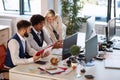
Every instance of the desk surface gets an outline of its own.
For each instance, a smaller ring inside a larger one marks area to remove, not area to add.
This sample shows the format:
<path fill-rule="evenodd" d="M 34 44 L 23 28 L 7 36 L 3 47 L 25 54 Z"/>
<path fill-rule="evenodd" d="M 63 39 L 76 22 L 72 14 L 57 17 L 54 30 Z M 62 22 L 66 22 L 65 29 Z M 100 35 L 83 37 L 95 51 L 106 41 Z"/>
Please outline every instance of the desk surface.
<path fill-rule="evenodd" d="M 67 74 L 59 74 L 51 75 L 47 73 L 43 74 L 41 74 L 38 68 L 39 66 L 43 66 L 45 65 L 41 65 L 33 63 L 24 65 L 20 65 L 15 67 L 11 69 L 10 70 L 10 80 L 41 80 L 39 79 L 44 80 L 88 80 L 86 79 L 85 79 L 84 75 L 93 75 L 95 77 L 94 80 L 119 80 L 120 78 L 120 69 L 109 69 L 104 67 L 104 61 L 97 61 L 96 59 L 95 64 L 95 65 L 91 67 L 86 67 L 86 71 L 83 75 L 82 73 L 80 78 L 76 78 L 76 70 L 74 70 L 71 72 Z M 120 54 L 120 51 L 118 50 L 114 50 L 113 53 L 110 52 L 106 54 Z"/>
<path fill-rule="evenodd" d="M 14 76 L 13 77 L 9 76 L 11 77 L 10 78 L 10 80 L 22 80 L 20 79 L 14 79 L 16 78 L 15 76 L 14 78 L 15 74 L 22 75 L 23 75 L 24 79 L 25 80 L 25 76 L 37 77 L 39 78 L 35 80 L 39 80 L 42 76 L 42 78 L 47 78 L 47 80 L 55 80 L 53 79 L 58 80 L 85 80 L 85 79 L 84 75 L 89 75 L 87 74 L 92 75 L 94 75 L 95 79 L 94 77 L 94 80 L 119 80 L 120 78 L 120 69 L 109 69 L 104 67 L 104 61 L 95 61 L 95 66 L 90 67 L 86 67 L 86 71 L 85 74 L 81 74 L 82 76 L 80 78 L 76 78 L 76 70 L 74 70 L 71 72 L 67 74 L 59 74 L 51 75 L 47 73 L 43 74 L 41 74 L 38 68 L 39 66 L 43 66 L 38 64 L 33 63 L 25 65 L 20 65 L 16 67 L 11 69 L 10 72 L 10 76 L 12 74 L 14 73 Z M 26 80 L 28 80 L 27 77 Z"/>

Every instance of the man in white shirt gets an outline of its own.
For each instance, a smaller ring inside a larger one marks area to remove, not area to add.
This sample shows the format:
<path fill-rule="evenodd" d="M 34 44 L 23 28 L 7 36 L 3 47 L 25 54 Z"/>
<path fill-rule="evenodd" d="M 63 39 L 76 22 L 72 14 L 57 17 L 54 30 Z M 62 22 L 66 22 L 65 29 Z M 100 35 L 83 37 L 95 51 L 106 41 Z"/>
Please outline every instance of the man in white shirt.
<path fill-rule="evenodd" d="M 30 47 L 30 46 L 26 40 L 26 38 L 24 38 L 29 36 L 31 23 L 25 20 L 20 20 L 17 24 L 17 26 L 18 32 L 9 39 L 7 47 L 7 52 L 5 62 L 5 66 L 11 68 L 17 65 L 29 63 L 33 62 L 37 60 L 41 57 L 42 54 L 41 52 L 41 55 L 38 56 L 38 54 L 36 57 L 35 53 L 36 55 L 37 51 Z M 44 57 L 49 55 L 49 53 L 46 53 L 44 56 Z M 28 58 L 28 53 L 30 56 L 34 56 L 29 58 Z"/>
<path fill-rule="evenodd" d="M 28 40 L 29 43 L 31 47 L 38 51 L 42 48 L 43 44 L 43 40 L 44 41 L 49 45 L 49 44 L 53 44 L 50 38 L 46 32 L 44 26 L 43 28 L 45 19 L 42 15 L 37 14 L 35 15 L 33 15 L 30 20 L 30 21 L 32 24 L 31 32 L 27 40 Z M 62 44 L 61 46 L 60 41 L 59 41 L 54 44 L 54 48 L 58 48 L 62 47 Z"/>

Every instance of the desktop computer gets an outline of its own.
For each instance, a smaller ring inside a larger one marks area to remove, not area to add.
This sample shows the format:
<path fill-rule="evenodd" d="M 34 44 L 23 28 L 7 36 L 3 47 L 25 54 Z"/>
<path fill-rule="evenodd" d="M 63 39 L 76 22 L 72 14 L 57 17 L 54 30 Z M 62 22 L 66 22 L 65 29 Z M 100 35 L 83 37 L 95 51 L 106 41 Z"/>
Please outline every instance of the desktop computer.
<path fill-rule="evenodd" d="M 120 50 L 120 41 L 119 41 L 116 39 L 114 39 L 116 34 L 116 18 L 112 18 L 114 19 L 110 19 L 108 22 L 108 25 L 105 30 L 106 32 L 106 41 L 107 43 L 106 44 L 107 48 L 111 48 Z"/>
<path fill-rule="evenodd" d="M 89 17 L 91 18 L 88 18 L 87 22 L 86 31 L 85 45 L 85 59 L 86 65 L 92 65 L 92 62 L 91 62 L 94 57 L 96 57 L 98 53 L 98 37 L 95 31 L 95 19 L 93 17 Z M 87 63 L 89 63 L 90 61 L 90 64 Z"/>
<path fill-rule="evenodd" d="M 85 60 L 86 64 L 87 62 L 91 62 L 93 58 L 97 56 L 98 54 L 98 39 L 97 35 L 95 35 L 93 36 L 85 42 Z"/>
<path fill-rule="evenodd" d="M 77 43 L 77 39 L 78 33 L 74 33 L 74 34 L 70 36 L 63 40 L 63 47 L 62 56 L 62 60 L 63 60 L 71 56 L 70 49 L 70 48 L 72 45 L 76 45 Z"/>

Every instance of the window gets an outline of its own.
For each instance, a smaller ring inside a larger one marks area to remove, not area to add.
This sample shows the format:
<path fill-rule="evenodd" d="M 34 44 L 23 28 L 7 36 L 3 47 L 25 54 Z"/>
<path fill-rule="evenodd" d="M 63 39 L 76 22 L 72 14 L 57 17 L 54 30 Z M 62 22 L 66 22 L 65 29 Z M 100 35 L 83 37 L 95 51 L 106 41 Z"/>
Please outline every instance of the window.
<path fill-rule="evenodd" d="M 105 22 L 107 18 L 107 1 L 109 0 L 86 0 L 85 3 L 84 8 L 83 6 L 82 14 L 88 16 L 95 16 L 95 20 L 98 21 L 100 21 Z"/>
<path fill-rule="evenodd" d="M 2 0 L 4 11 L 8 13 L 14 13 L 21 14 L 22 12 L 22 16 L 24 14 L 29 14 L 40 13 L 41 8 L 40 5 L 41 5 L 41 1 L 39 0 Z"/>
<path fill-rule="evenodd" d="M 8 10 L 8 11 L 19 11 L 19 0 L 3 0 L 3 6 L 4 6 L 4 10 Z M 15 3 L 15 4 L 14 3 Z M 14 5 L 13 5 L 14 4 Z"/>
<path fill-rule="evenodd" d="M 31 14 L 40 14 L 41 12 L 41 4 L 42 0 L 30 0 L 31 12 Z M 44 2 L 43 4 L 45 4 Z"/>
<path fill-rule="evenodd" d="M 24 7 L 24 12 L 30 12 L 31 11 L 30 4 L 30 0 L 2 0 L 3 2 L 3 6 L 5 11 L 10 11 L 19 12 L 21 7 L 20 6 L 20 5 Z M 22 4 L 21 1 L 24 1 Z M 23 3 L 24 3 L 24 4 L 23 5 Z"/>
<path fill-rule="evenodd" d="M 108 4 L 108 0 L 85 0 L 85 4 L 82 11 L 82 14 L 88 16 L 95 16 L 96 21 L 107 22 L 107 14 Z M 111 0 L 112 1 L 111 6 L 111 12 L 108 13 L 112 16 L 109 17 L 113 18 L 114 16 L 115 15 L 116 15 L 116 19 L 117 17 L 120 21 L 120 0 Z M 116 8 L 115 14 L 114 13 L 114 8 Z M 115 5 L 114 6 L 114 1 L 115 1 Z"/>
<path fill-rule="evenodd" d="M 120 0 L 116 0 L 116 17 L 119 18 L 120 21 Z"/>

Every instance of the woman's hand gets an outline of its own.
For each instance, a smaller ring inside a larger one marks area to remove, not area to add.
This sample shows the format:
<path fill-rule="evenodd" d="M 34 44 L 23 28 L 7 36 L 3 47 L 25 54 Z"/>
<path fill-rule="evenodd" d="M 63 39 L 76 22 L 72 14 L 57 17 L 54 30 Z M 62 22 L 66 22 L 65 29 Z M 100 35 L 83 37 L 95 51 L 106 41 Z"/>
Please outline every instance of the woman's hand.
<path fill-rule="evenodd" d="M 53 46 L 53 50 L 55 48 L 62 48 L 63 46 L 63 40 L 61 40 L 57 41 Z"/>

